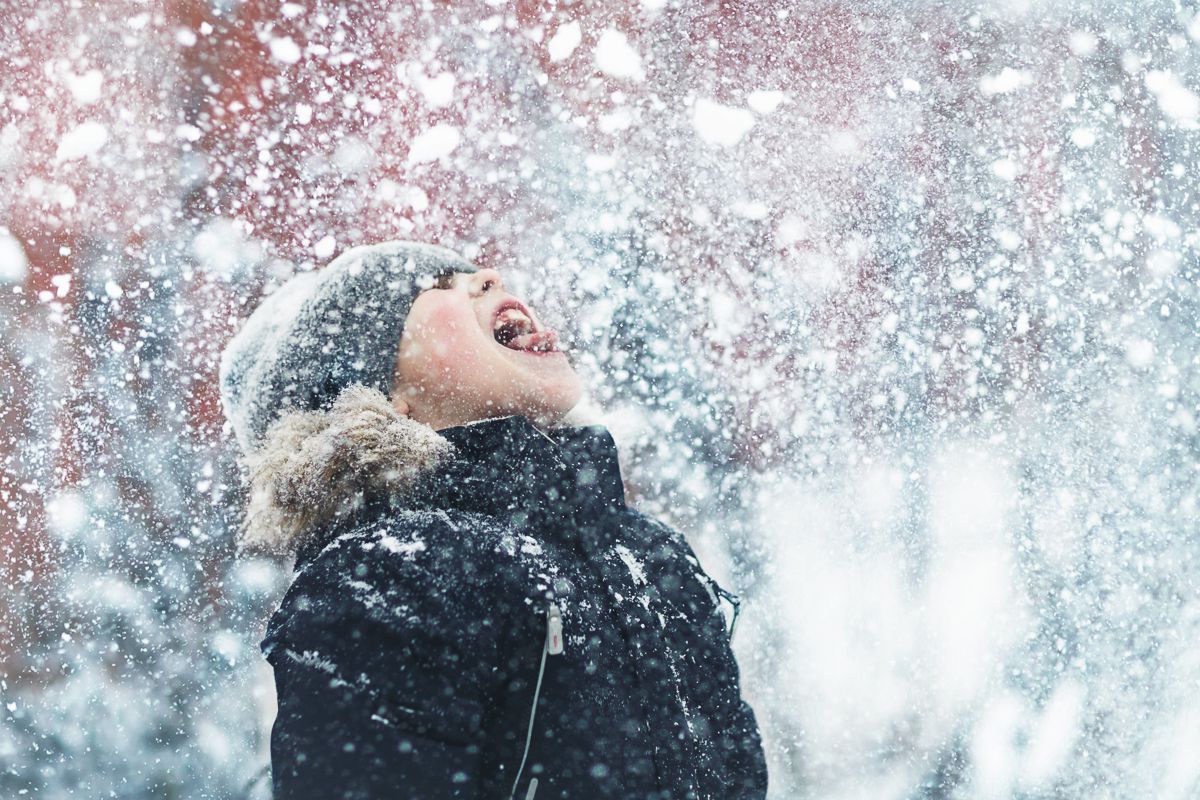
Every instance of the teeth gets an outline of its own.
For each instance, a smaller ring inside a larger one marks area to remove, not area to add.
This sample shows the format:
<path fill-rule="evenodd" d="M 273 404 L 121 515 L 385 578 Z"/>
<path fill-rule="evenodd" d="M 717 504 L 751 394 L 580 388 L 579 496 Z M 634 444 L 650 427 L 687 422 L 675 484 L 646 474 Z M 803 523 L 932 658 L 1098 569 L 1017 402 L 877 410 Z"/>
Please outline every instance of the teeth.
<path fill-rule="evenodd" d="M 507 325 L 519 325 L 531 331 L 533 327 L 532 320 L 518 309 L 507 309 L 495 318 L 493 330 L 498 330 Z"/>
<path fill-rule="evenodd" d="M 519 337 L 535 332 L 535 327 L 530 317 L 523 312 L 516 308 L 508 308 L 495 317 L 493 325 L 493 336 L 498 343 L 507 347 L 511 347 L 513 341 Z"/>

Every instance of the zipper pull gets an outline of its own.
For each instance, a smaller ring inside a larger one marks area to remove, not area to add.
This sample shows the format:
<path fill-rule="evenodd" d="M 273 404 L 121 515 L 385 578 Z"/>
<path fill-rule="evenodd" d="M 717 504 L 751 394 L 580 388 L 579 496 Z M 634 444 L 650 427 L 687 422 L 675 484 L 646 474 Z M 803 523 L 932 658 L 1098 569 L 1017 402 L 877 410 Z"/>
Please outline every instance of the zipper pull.
<path fill-rule="evenodd" d="M 525 800 L 533 800 L 538 786 L 538 777 L 533 777 L 529 785 Z"/>
<path fill-rule="evenodd" d="M 563 650 L 562 629 L 562 622 L 560 610 L 556 603 L 550 602 L 547 614 L 547 642 L 546 646 L 548 654 L 553 655 L 561 654 Z"/>

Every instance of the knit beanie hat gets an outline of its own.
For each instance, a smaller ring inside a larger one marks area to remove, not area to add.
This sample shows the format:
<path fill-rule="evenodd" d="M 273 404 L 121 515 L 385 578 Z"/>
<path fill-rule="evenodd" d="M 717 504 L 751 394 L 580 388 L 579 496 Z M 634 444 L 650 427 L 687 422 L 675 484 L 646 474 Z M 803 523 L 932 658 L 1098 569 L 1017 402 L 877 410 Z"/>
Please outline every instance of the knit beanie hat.
<path fill-rule="evenodd" d="M 405 319 L 417 294 L 442 275 L 455 272 L 474 273 L 476 268 L 458 255 L 442 247 L 413 242 L 395 241 L 349 249 L 321 270 L 296 274 L 258 306 L 223 352 L 220 367 L 221 401 L 244 454 L 251 455 L 261 444 L 268 428 L 288 410 L 313 411 L 330 407 L 345 388 L 358 384 L 389 395 Z"/>

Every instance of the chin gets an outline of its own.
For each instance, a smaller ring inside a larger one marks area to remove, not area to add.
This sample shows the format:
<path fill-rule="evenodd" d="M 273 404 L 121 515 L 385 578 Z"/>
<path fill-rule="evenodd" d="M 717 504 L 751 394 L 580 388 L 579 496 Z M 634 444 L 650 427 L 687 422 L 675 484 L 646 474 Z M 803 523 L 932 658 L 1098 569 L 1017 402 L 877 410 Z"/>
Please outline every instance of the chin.
<path fill-rule="evenodd" d="M 583 389 L 581 381 L 573 373 L 569 380 L 553 383 L 543 382 L 538 386 L 539 392 L 535 397 L 529 397 L 523 411 L 518 412 L 533 420 L 546 424 L 555 424 L 568 414 L 582 399 Z"/>

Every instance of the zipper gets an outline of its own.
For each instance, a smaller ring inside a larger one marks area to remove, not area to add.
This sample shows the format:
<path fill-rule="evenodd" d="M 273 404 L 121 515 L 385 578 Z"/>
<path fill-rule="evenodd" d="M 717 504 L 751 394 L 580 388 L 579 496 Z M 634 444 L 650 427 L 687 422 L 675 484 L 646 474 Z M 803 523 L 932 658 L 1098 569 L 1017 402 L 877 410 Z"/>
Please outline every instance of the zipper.
<path fill-rule="evenodd" d="M 556 603 L 551 602 L 547 611 L 547 639 L 546 648 L 549 655 L 556 655 L 561 654 L 563 650 L 562 631 L 562 622 L 560 610 Z"/>
<path fill-rule="evenodd" d="M 537 704 L 543 679 L 547 655 L 557 655 L 563 652 L 563 644 L 561 610 L 556 603 L 550 601 L 546 613 L 547 625 L 532 705 L 528 725 L 524 751 L 510 795 L 510 800 L 515 797 L 530 748 Z M 533 800 L 537 789 L 538 780 L 535 776 L 531 780 L 524 800 Z"/>

